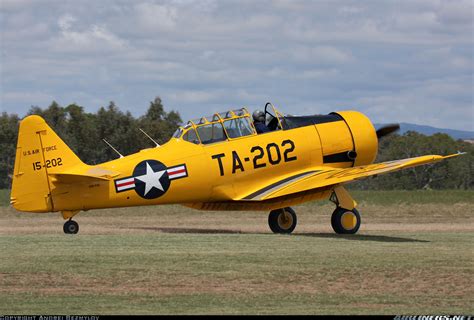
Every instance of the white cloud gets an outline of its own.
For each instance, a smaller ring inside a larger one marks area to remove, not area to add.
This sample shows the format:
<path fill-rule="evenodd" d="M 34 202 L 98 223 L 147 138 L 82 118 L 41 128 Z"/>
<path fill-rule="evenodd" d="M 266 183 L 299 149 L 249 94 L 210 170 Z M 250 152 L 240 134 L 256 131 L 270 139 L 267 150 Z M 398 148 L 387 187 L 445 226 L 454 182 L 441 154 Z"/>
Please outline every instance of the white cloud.
<path fill-rule="evenodd" d="M 34 0 L 2 0 L 0 4 L 0 8 L 3 10 L 16 10 L 24 8 L 26 6 L 30 5 L 34 3 Z"/>
<path fill-rule="evenodd" d="M 170 97 L 176 101 L 189 102 L 194 103 L 198 103 L 209 102 L 216 99 L 218 96 L 218 94 L 209 92 L 209 91 L 188 90 L 186 91 L 181 91 L 174 94 L 171 94 Z"/>
<path fill-rule="evenodd" d="M 363 10 L 361 7 L 355 6 L 348 6 L 347 5 L 340 7 L 338 10 L 338 12 L 344 15 L 350 16 L 359 14 L 363 12 Z"/>
<path fill-rule="evenodd" d="M 283 111 L 300 114 L 330 111 L 355 107 L 380 121 L 384 119 L 431 124 L 442 124 L 447 121 L 452 128 L 469 129 L 472 124 L 474 51 L 472 1 L 411 0 L 391 2 L 372 1 L 368 2 L 283 0 L 239 1 L 191 0 L 138 0 L 133 2 L 112 0 L 51 1 L 3 0 L 1 16 L 2 40 L 0 105 L 8 111 L 24 112 L 33 104 L 45 106 L 53 99 L 66 103 L 77 102 L 92 111 L 114 99 L 122 109 L 130 109 L 136 115 L 144 114 L 150 100 L 160 94 L 166 107 L 177 108 L 184 118 L 193 118 L 229 107 L 248 106 L 262 106 L 267 99 L 282 107 Z"/>
<path fill-rule="evenodd" d="M 168 5 L 163 5 L 151 3 L 140 3 L 135 5 L 136 21 L 137 25 L 143 30 L 156 32 L 156 31 L 173 29 L 176 25 L 177 16 L 178 16 L 177 10 L 175 7 Z"/>
<path fill-rule="evenodd" d="M 421 12 L 417 13 L 407 13 L 393 16 L 394 27 L 396 30 L 407 31 L 409 32 L 415 30 L 418 32 L 423 31 L 429 30 L 439 26 L 439 24 L 437 20 L 437 16 L 435 12 Z"/>
<path fill-rule="evenodd" d="M 60 37 L 54 41 L 55 49 L 59 51 L 81 51 L 81 53 L 88 51 L 94 52 L 97 50 L 114 50 L 124 48 L 126 44 L 126 42 L 108 30 L 103 26 L 94 24 L 83 30 L 78 30 L 76 27 L 78 19 L 69 14 L 65 14 L 58 19 L 58 24 L 60 31 Z"/>
<path fill-rule="evenodd" d="M 77 19 L 73 17 L 73 16 L 69 14 L 64 14 L 66 15 L 61 16 L 58 21 L 58 25 L 61 30 L 61 31 L 66 32 L 70 30 L 73 23 L 77 21 Z"/>
<path fill-rule="evenodd" d="M 439 21 L 445 25 L 452 25 L 457 26 L 459 25 L 468 27 L 470 25 L 472 26 L 473 13 L 474 7 L 474 3 L 470 0 L 460 0 L 456 1 L 441 1 L 437 9 L 437 17 Z M 472 34 L 472 28 L 471 31 Z"/>
<path fill-rule="evenodd" d="M 296 61 L 302 63 L 315 64 L 339 64 L 347 62 L 351 60 L 352 58 L 351 54 L 339 49 L 332 46 L 319 46 L 311 47 L 307 46 L 298 46 L 291 48 L 292 56 Z"/>

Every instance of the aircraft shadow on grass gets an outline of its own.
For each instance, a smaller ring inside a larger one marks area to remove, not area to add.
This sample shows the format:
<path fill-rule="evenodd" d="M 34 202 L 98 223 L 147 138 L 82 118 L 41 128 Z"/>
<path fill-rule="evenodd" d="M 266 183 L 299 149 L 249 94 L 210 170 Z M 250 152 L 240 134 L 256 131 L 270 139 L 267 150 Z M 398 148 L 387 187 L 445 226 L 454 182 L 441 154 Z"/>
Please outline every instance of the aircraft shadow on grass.
<path fill-rule="evenodd" d="M 211 229 L 191 228 L 187 228 L 165 227 L 136 227 L 134 228 L 127 228 L 130 229 L 145 230 L 166 233 L 174 233 L 179 234 L 183 233 L 194 234 L 254 234 L 249 232 L 243 232 L 239 230 L 223 229 Z M 258 233 L 253 233 L 256 234 Z"/>
<path fill-rule="evenodd" d="M 308 233 L 306 234 L 295 234 L 295 236 L 305 236 L 325 238 L 329 238 L 349 240 L 356 241 L 363 241 L 386 242 L 391 242 L 395 243 L 406 242 L 414 242 L 427 243 L 431 241 L 407 238 L 377 235 L 365 235 L 359 234 L 349 235 L 345 235 L 329 233 Z"/>
<path fill-rule="evenodd" d="M 295 233 L 288 236 L 297 237 L 303 236 L 308 237 L 329 238 L 356 241 L 363 241 L 386 242 L 398 243 L 407 242 L 412 242 L 427 243 L 431 241 L 408 238 L 378 235 L 363 235 L 359 234 L 349 235 L 345 235 L 329 233 Z M 153 231 L 165 233 L 174 233 L 179 234 L 183 233 L 194 234 L 256 234 L 269 235 L 273 236 L 272 234 L 264 232 L 245 232 L 240 230 L 224 229 L 212 229 L 190 228 L 162 227 L 136 227 L 135 229 Z"/>

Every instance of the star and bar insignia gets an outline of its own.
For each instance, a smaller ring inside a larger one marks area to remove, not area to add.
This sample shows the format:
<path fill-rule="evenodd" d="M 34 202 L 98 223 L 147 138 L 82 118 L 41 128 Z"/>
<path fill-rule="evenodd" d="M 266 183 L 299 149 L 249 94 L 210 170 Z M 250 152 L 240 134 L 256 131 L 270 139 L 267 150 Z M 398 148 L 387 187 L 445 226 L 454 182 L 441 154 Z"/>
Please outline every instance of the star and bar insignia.
<path fill-rule="evenodd" d="M 118 193 L 134 189 L 139 196 L 146 199 L 154 199 L 159 197 L 166 193 L 170 186 L 172 180 L 188 177 L 188 174 L 186 164 L 177 165 L 169 168 L 159 161 L 155 160 L 144 160 L 136 165 L 132 176 L 114 180 L 116 192 Z"/>

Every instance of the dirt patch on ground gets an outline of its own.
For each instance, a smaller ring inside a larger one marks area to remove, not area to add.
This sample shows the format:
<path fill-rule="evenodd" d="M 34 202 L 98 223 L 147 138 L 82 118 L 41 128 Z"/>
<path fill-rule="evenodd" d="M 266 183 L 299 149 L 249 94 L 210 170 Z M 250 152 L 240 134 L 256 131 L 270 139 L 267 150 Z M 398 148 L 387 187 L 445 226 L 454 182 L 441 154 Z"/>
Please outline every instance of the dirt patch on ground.
<path fill-rule="evenodd" d="M 74 218 L 80 225 L 80 234 L 135 234 L 155 232 L 174 233 L 213 233 L 217 234 L 244 233 L 270 233 L 267 220 L 267 212 L 207 212 L 197 211 L 178 206 L 157 207 L 154 211 L 147 207 L 102 210 L 98 210 L 81 213 Z M 401 232 L 432 231 L 439 232 L 474 231 L 474 212 L 472 206 L 462 203 L 453 205 L 414 204 L 410 206 L 403 204 L 388 207 L 373 205 L 367 205 L 361 210 L 362 222 L 360 232 L 371 231 L 397 231 Z M 43 214 L 20 213 L 11 208 L 0 208 L 0 234 L 63 234 L 62 228 L 64 221 L 59 213 Z M 302 206 L 297 208 L 298 223 L 294 233 L 314 233 L 333 232 L 329 222 L 333 206 Z"/>

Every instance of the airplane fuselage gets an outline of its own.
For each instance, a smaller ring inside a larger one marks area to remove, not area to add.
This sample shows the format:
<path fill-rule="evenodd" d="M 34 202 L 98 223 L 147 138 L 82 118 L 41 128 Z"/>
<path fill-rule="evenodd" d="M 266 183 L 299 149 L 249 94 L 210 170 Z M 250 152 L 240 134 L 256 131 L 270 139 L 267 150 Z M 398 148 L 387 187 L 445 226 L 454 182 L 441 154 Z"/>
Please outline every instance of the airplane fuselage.
<path fill-rule="evenodd" d="M 53 185 L 51 194 L 54 211 L 69 211 L 116 207 L 167 204 L 177 203 L 191 205 L 206 202 L 222 202 L 245 197 L 262 186 L 293 176 L 318 166 L 331 166 L 342 168 L 373 163 L 376 155 L 377 141 L 374 129 L 368 118 L 357 111 L 340 112 L 342 119 L 255 135 L 251 135 L 211 144 L 195 144 L 179 139 L 174 138 L 160 147 L 146 149 L 131 155 L 95 166 L 90 166 L 90 170 L 106 170 L 117 173 L 112 180 L 93 180 L 77 183 Z"/>

